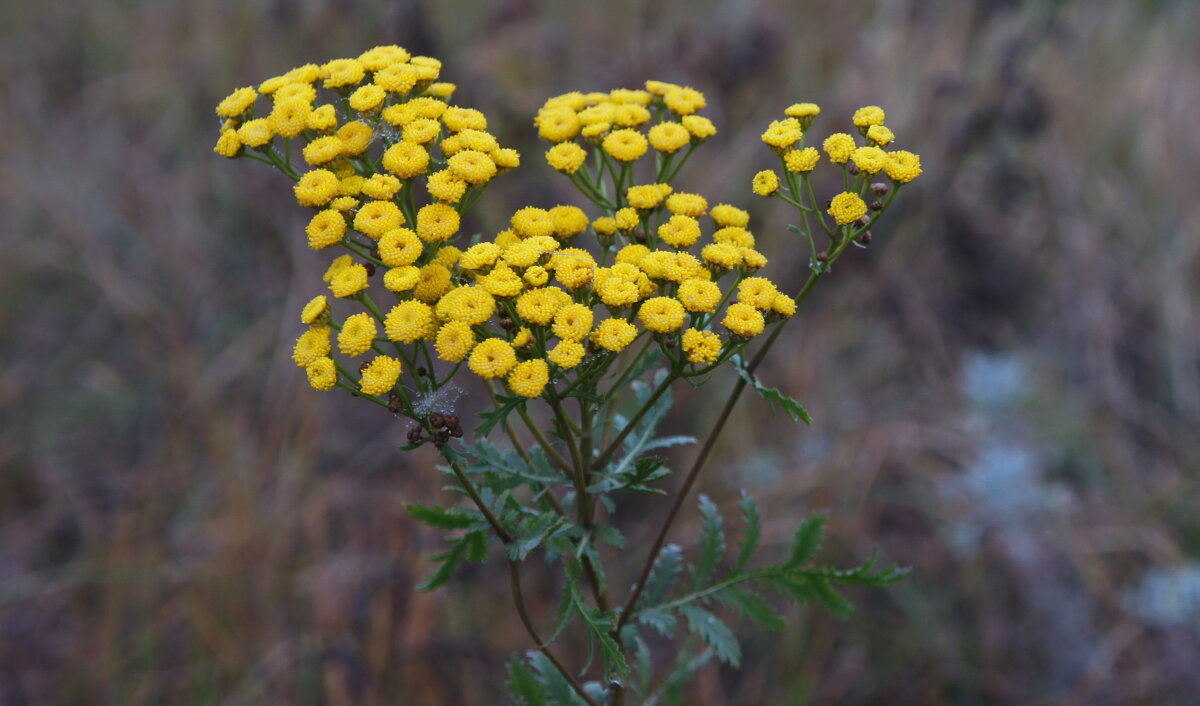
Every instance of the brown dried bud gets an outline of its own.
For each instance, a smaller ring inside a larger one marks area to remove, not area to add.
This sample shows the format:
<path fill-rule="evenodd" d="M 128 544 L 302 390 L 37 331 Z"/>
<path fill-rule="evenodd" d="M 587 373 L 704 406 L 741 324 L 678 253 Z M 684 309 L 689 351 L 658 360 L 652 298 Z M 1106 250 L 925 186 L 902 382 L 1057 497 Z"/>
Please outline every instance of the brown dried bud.
<path fill-rule="evenodd" d="M 387 406 L 388 410 L 394 414 L 398 414 L 402 412 L 404 408 L 403 399 L 394 393 L 389 396 L 389 398 Z"/>
<path fill-rule="evenodd" d="M 889 192 L 890 188 L 887 183 L 880 182 L 876 182 L 871 185 L 872 192 L 877 196 L 884 196 Z"/>
<path fill-rule="evenodd" d="M 857 225 L 861 227 L 865 227 L 869 225 L 871 221 L 868 217 L 864 216 L 857 221 Z"/>
<path fill-rule="evenodd" d="M 822 251 L 816 255 L 816 260 L 820 262 L 825 262 L 829 260 L 829 255 L 827 251 Z"/>
<path fill-rule="evenodd" d="M 865 246 L 870 244 L 873 238 L 871 231 L 867 230 L 858 236 L 857 240 L 860 244 Z"/>
<path fill-rule="evenodd" d="M 452 414 L 444 415 L 443 419 L 447 427 L 456 427 L 460 425 L 460 419 L 458 415 Z"/>
<path fill-rule="evenodd" d="M 420 426 L 414 425 L 409 430 L 407 434 L 407 438 L 410 443 L 416 443 L 422 439 L 422 430 Z"/>
<path fill-rule="evenodd" d="M 455 438 L 462 438 L 464 433 L 461 427 L 456 426 L 449 430 L 450 435 Z"/>
<path fill-rule="evenodd" d="M 860 172 L 859 168 L 854 163 L 850 163 L 847 168 L 850 175 L 857 176 Z"/>
<path fill-rule="evenodd" d="M 424 366 L 418 366 L 415 371 L 417 376 L 421 377 L 426 376 L 428 372 Z"/>
<path fill-rule="evenodd" d="M 435 412 L 429 415 L 428 420 L 431 426 L 435 428 L 441 428 L 446 425 L 444 417 L 439 413 Z"/>
<path fill-rule="evenodd" d="M 369 277 L 375 274 L 376 268 L 374 264 L 370 262 L 363 263 Z"/>
<path fill-rule="evenodd" d="M 883 205 L 881 201 L 877 200 L 871 203 L 869 207 L 873 211 L 878 212 L 883 209 Z"/>
<path fill-rule="evenodd" d="M 515 326 L 515 322 L 510 318 L 506 316 L 500 318 L 499 323 L 502 328 L 507 331 L 512 330 Z"/>
<path fill-rule="evenodd" d="M 666 338 L 663 342 L 664 346 L 669 349 L 672 349 L 676 346 L 674 338 Z"/>
<path fill-rule="evenodd" d="M 644 244 L 647 240 L 646 235 L 643 231 L 639 230 L 633 234 L 633 239 L 635 242 Z"/>

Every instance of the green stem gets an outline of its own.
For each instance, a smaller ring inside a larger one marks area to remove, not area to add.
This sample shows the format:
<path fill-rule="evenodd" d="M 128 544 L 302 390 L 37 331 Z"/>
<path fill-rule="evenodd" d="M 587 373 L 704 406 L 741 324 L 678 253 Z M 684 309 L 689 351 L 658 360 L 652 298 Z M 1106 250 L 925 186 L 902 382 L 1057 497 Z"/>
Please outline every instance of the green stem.
<path fill-rule="evenodd" d="M 619 448 L 624 439 L 628 436 L 654 404 L 669 387 L 680 375 L 677 369 L 672 370 L 646 401 L 635 415 L 613 441 L 609 444 L 592 465 L 593 469 L 601 469 Z"/>

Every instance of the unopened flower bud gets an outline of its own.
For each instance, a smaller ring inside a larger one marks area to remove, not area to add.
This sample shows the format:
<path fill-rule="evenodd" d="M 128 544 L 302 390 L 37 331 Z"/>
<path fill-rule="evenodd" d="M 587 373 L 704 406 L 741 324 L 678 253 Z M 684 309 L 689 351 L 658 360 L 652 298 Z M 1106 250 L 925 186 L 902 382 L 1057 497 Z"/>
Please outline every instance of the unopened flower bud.
<path fill-rule="evenodd" d="M 883 182 L 876 182 L 871 185 L 872 192 L 877 196 L 883 196 L 887 194 L 890 188 L 888 184 Z"/>
<path fill-rule="evenodd" d="M 373 276 L 376 270 L 376 266 L 370 262 L 366 262 L 364 266 L 367 272 L 368 277 Z"/>
<path fill-rule="evenodd" d="M 856 164 L 850 162 L 847 167 L 849 174 L 853 176 L 857 176 L 860 172 L 860 171 Z"/>
<path fill-rule="evenodd" d="M 878 212 L 883 209 L 883 205 L 881 201 L 876 200 L 871 203 L 869 207 L 873 211 Z"/>
<path fill-rule="evenodd" d="M 440 413 L 435 412 L 430 414 L 428 419 L 431 426 L 435 428 L 441 428 L 445 425 L 445 421 L 443 417 Z"/>
<path fill-rule="evenodd" d="M 862 233 L 858 236 L 857 240 L 861 245 L 865 246 L 870 244 L 873 237 L 871 231 L 867 230 Z"/>
<path fill-rule="evenodd" d="M 458 415 L 451 414 L 447 415 L 444 415 L 444 420 L 447 427 L 456 427 L 460 425 L 460 419 Z"/>
<path fill-rule="evenodd" d="M 816 260 L 820 262 L 825 262 L 829 260 L 829 256 L 827 251 L 822 251 L 816 255 Z"/>

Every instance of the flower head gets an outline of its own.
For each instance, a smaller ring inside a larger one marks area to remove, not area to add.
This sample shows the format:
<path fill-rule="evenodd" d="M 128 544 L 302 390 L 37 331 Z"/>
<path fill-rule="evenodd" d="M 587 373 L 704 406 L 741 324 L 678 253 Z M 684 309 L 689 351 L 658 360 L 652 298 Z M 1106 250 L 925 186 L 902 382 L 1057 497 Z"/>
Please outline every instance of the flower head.
<path fill-rule="evenodd" d="M 832 197 L 828 211 L 834 218 L 838 224 L 847 224 L 858 220 L 866 214 L 867 207 L 864 201 L 856 194 L 844 192 Z"/>
<path fill-rule="evenodd" d="M 362 369 L 361 374 L 360 388 L 365 395 L 382 395 L 391 391 L 395 386 L 402 371 L 402 363 L 397 359 L 385 355 L 376 357 Z"/>

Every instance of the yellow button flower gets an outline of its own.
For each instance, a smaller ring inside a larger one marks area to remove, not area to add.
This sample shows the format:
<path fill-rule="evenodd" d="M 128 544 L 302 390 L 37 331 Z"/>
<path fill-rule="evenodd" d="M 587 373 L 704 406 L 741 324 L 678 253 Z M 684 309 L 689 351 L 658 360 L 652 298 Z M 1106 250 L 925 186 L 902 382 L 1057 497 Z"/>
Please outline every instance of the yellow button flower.
<path fill-rule="evenodd" d="M 752 185 L 752 189 L 755 194 L 766 197 L 773 195 L 778 190 L 779 184 L 779 180 L 777 174 L 771 170 L 764 170 L 757 173 L 753 179 Z"/>
<path fill-rule="evenodd" d="M 828 213 L 833 216 L 837 223 L 844 225 L 858 220 L 866 214 L 867 207 L 864 201 L 856 194 L 844 192 L 832 197 Z"/>
<path fill-rule="evenodd" d="M 624 319 L 610 318 L 600 323 L 592 335 L 593 341 L 599 346 L 612 352 L 619 352 L 623 350 L 637 338 L 637 328 Z"/>
<path fill-rule="evenodd" d="M 722 323 L 725 327 L 735 335 L 745 338 L 750 338 L 761 333 L 766 325 L 762 313 L 749 304 L 739 302 L 729 305 Z"/>
<path fill-rule="evenodd" d="M 433 308 L 424 302 L 412 300 L 398 303 L 389 311 L 384 320 L 385 333 L 389 340 L 410 343 L 431 337 L 435 334 L 434 315 Z"/>
<path fill-rule="evenodd" d="M 489 338 L 476 345 L 469 356 L 468 366 L 472 372 L 485 379 L 495 379 L 505 376 L 517 363 L 516 353 L 511 344 L 499 338 Z"/>
<path fill-rule="evenodd" d="M 323 249 L 339 243 L 342 239 L 346 230 L 346 221 L 341 213 L 332 209 L 328 209 L 319 212 L 311 219 L 306 229 L 309 246 L 315 250 Z"/>
<path fill-rule="evenodd" d="M 354 356 L 360 355 L 371 349 L 378 331 L 376 323 L 369 313 L 360 313 L 348 317 L 343 324 L 337 338 L 340 352 L 345 355 Z"/>
<path fill-rule="evenodd" d="M 439 359 L 456 363 L 461 361 L 467 357 L 476 343 L 476 337 L 470 325 L 463 321 L 451 321 L 441 327 L 436 335 L 435 347 Z"/>
<path fill-rule="evenodd" d="M 647 329 L 659 333 L 669 333 L 681 329 L 686 313 L 684 307 L 678 300 L 670 297 L 654 297 L 644 301 L 638 313 L 638 318 Z"/>
<path fill-rule="evenodd" d="M 648 148 L 647 139 L 637 131 L 630 129 L 622 129 L 613 132 L 604 138 L 602 145 L 605 152 L 615 159 L 621 162 L 633 162 L 645 154 Z"/>
<path fill-rule="evenodd" d="M 382 395 L 391 391 L 395 386 L 402 371 L 402 365 L 399 360 L 388 356 L 378 356 L 363 368 L 361 374 L 360 388 L 365 395 Z"/>
<path fill-rule="evenodd" d="M 331 389 L 336 385 L 338 375 L 334 361 L 325 355 L 314 360 L 305 367 L 306 375 L 310 384 L 315 390 L 324 391 Z"/>
<path fill-rule="evenodd" d="M 517 364 L 508 375 L 507 379 L 509 386 L 516 394 L 529 398 L 534 398 L 540 395 L 549 381 L 549 367 L 546 361 L 541 359 L 534 359 Z"/>
<path fill-rule="evenodd" d="M 717 361 L 722 349 L 722 343 L 720 337 L 715 332 L 698 330 L 694 328 L 689 328 L 684 333 L 681 341 L 683 349 L 691 363 L 711 365 Z"/>
<path fill-rule="evenodd" d="M 555 347 L 548 352 L 548 359 L 556 365 L 565 370 L 571 369 L 579 365 L 585 354 L 586 350 L 582 344 L 574 341 L 562 340 Z"/>

